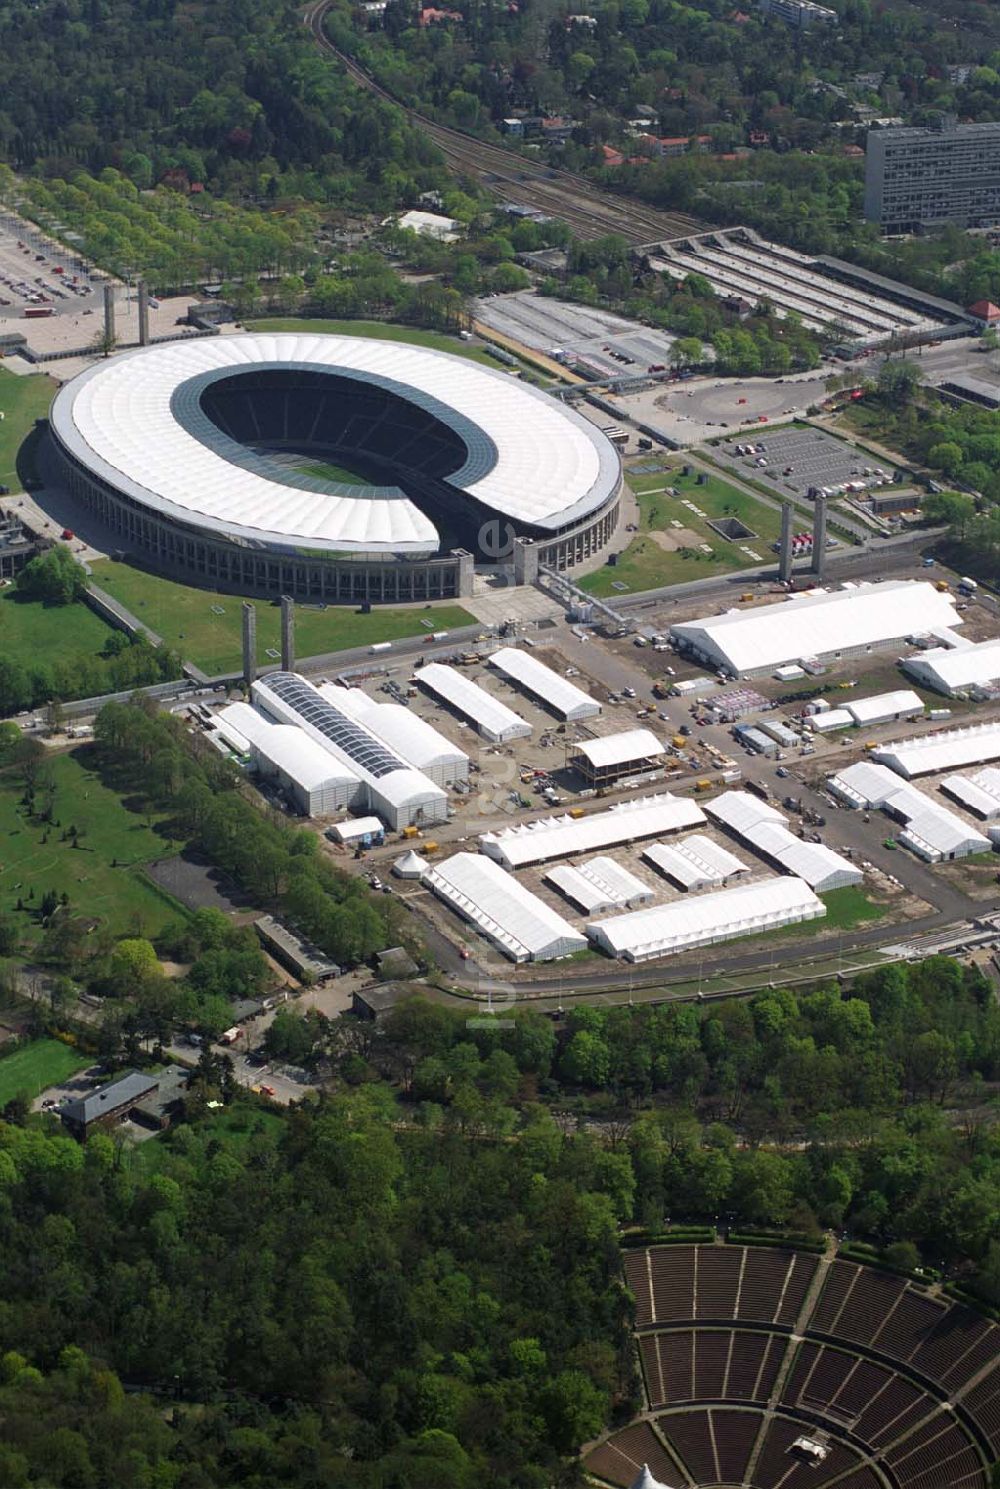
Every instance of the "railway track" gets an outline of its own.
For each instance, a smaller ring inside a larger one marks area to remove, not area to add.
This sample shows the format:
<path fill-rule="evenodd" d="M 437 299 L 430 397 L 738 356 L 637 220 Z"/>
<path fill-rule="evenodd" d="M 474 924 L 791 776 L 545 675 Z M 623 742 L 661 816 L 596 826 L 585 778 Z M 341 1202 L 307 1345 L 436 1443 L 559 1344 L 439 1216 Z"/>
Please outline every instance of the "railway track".
<path fill-rule="evenodd" d="M 685 214 L 660 211 L 631 198 L 605 192 L 581 176 L 549 167 L 436 122 L 398 102 L 352 58 L 334 45 L 325 34 L 324 18 L 332 0 L 316 0 L 303 11 L 303 20 L 319 50 L 338 61 L 355 83 L 405 111 L 411 123 L 418 126 L 437 145 L 452 171 L 477 178 L 502 201 L 526 205 L 567 223 L 578 237 L 588 239 L 614 233 L 626 237 L 632 244 L 649 243 L 707 232 L 711 226 Z"/>

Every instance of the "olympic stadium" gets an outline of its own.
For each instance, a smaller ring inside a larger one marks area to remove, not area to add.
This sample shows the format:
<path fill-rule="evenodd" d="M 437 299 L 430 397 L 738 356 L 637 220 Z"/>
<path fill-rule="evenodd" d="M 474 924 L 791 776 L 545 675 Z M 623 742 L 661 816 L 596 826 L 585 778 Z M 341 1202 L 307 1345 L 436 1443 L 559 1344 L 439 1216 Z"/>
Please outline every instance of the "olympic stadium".
<path fill-rule="evenodd" d="M 473 361 L 399 342 L 299 333 L 225 336 L 165 344 L 109 358 L 67 383 L 54 400 L 49 423 L 61 477 L 71 492 L 121 538 L 123 549 L 170 576 L 242 593 L 336 602 L 385 602 L 456 597 L 471 593 L 475 566 L 505 564 L 519 581 L 533 577 L 539 563 L 565 570 L 600 551 L 617 528 L 622 473 L 618 453 L 599 429 L 551 396 Z"/>

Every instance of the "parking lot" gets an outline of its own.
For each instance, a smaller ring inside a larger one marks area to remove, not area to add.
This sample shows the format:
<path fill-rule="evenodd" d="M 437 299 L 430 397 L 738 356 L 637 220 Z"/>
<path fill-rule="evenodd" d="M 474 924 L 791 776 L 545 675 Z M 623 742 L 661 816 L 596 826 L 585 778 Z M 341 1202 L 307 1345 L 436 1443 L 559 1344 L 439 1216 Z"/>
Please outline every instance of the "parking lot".
<path fill-rule="evenodd" d="M 4 214 L 0 219 L 0 318 L 23 317 L 26 310 L 47 311 L 54 316 L 79 311 L 95 293 L 83 260 L 66 248 L 51 242 L 19 219 Z"/>
<path fill-rule="evenodd" d="M 896 470 L 849 443 L 811 427 L 788 427 L 773 431 L 762 430 L 746 441 L 734 436 L 714 448 L 714 458 L 741 474 L 746 474 L 770 487 L 779 495 L 789 494 L 802 501 L 814 489 L 824 489 L 830 494 L 862 490 L 895 483 Z"/>
<path fill-rule="evenodd" d="M 662 372 L 669 366 L 674 337 L 605 311 L 551 299 L 525 291 L 506 296 L 489 297 L 475 302 L 476 319 L 524 345 L 561 359 L 600 379 L 628 375 L 639 376 L 653 369 Z"/>

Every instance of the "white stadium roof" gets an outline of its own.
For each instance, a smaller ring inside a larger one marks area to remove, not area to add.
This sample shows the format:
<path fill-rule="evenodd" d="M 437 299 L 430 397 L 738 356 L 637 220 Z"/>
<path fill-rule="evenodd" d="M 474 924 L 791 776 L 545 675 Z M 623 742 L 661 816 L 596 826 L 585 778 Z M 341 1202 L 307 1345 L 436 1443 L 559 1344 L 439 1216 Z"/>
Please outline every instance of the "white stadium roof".
<path fill-rule="evenodd" d="M 722 614 L 671 626 L 671 636 L 695 650 L 699 655 L 738 674 L 769 670 L 782 663 L 840 653 L 847 654 L 910 635 L 926 633 L 936 625 L 961 625 L 951 595 L 937 591 L 931 583 L 912 581 L 885 581 L 832 592 L 821 590 L 794 595 L 786 600 L 747 610 L 731 610 Z"/>
<path fill-rule="evenodd" d="M 863 875 L 861 870 L 844 857 L 825 845 L 799 839 L 788 828 L 786 818 L 767 804 L 744 792 L 728 792 L 706 805 L 708 814 L 728 826 L 746 843 L 786 872 L 804 880 L 814 890 L 823 892 L 861 882 Z"/>
<path fill-rule="evenodd" d="M 722 882 L 733 875 L 747 873 L 748 867 L 730 851 L 702 834 L 692 834 L 679 842 L 671 844 L 653 844 L 644 849 L 642 856 L 686 891 Z"/>
<path fill-rule="evenodd" d="M 422 881 L 470 921 L 513 961 L 550 960 L 586 948 L 586 938 L 543 901 L 495 862 L 476 854 L 460 852 L 439 864 L 429 865 Z"/>
<path fill-rule="evenodd" d="M 954 694 L 973 687 L 985 685 L 1000 679 L 1000 639 L 990 639 L 977 643 L 963 640 L 958 646 L 933 648 L 903 659 L 903 666 L 918 682 L 941 693 Z"/>
<path fill-rule="evenodd" d="M 417 674 L 421 683 L 470 721 L 484 737 L 496 743 L 530 736 L 532 732 L 531 724 L 457 669 L 447 664 L 434 662 L 426 665 Z"/>
<path fill-rule="evenodd" d="M 587 934 L 611 955 L 633 961 L 641 961 L 743 935 L 758 933 L 786 924 L 823 917 L 826 907 L 800 878 L 784 877 L 748 884 L 629 913 L 587 925 Z"/>
<path fill-rule="evenodd" d="M 1000 758 L 1000 723 L 986 723 L 936 732 L 889 744 L 872 752 L 873 759 L 888 766 L 900 775 L 909 778 L 944 770 L 955 770 L 973 764 L 985 763 Z"/>
<path fill-rule="evenodd" d="M 861 761 L 844 769 L 829 779 L 830 790 L 855 807 L 870 807 L 884 810 L 907 824 L 898 839 L 920 856 L 933 862 L 946 858 L 960 857 L 991 848 L 990 841 L 953 812 L 924 794 L 920 789 L 902 780 L 884 765 Z"/>
<path fill-rule="evenodd" d="M 554 867 L 545 873 L 544 878 L 577 904 L 585 914 L 592 914 L 602 910 L 646 901 L 654 897 L 654 891 L 630 871 L 608 856 L 599 856 L 578 865 L 565 864 Z"/>
<path fill-rule="evenodd" d="M 648 728 L 636 728 L 580 742 L 574 746 L 574 753 L 583 754 L 594 769 L 605 769 L 661 756 L 665 753 L 665 745 Z"/>
<path fill-rule="evenodd" d="M 601 706 L 597 700 L 543 663 L 529 652 L 513 648 L 501 648 L 489 657 L 488 664 L 519 684 L 568 721 L 575 721 L 600 714 Z"/>
<path fill-rule="evenodd" d="M 511 869 L 674 831 L 704 823 L 704 814 L 694 802 L 664 793 L 630 802 L 577 819 L 567 816 L 547 818 L 507 828 L 480 836 L 480 851 Z"/>
<path fill-rule="evenodd" d="M 900 689 L 846 703 L 844 707 L 859 726 L 871 725 L 898 718 L 923 714 L 924 704 L 920 697 L 910 689 Z"/>
<path fill-rule="evenodd" d="M 416 502 L 398 488 L 339 484 L 289 472 L 249 456 L 246 448 L 222 433 L 200 408 L 199 397 L 207 383 L 244 372 L 284 370 L 325 372 L 393 392 L 437 416 L 464 440 L 470 459 L 448 481 L 486 509 L 545 531 L 556 531 L 598 509 L 617 487 L 621 465 L 611 444 L 595 426 L 548 395 L 476 362 L 396 341 L 302 333 L 248 334 L 180 341 L 127 353 L 96 364 L 64 386 L 54 401 L 50 421 L 62 446 L 91 472 L 144 507 L 202 529 L 272 546 L 346 552 L 434 553 L 439 544 L 438 530 Z"/>

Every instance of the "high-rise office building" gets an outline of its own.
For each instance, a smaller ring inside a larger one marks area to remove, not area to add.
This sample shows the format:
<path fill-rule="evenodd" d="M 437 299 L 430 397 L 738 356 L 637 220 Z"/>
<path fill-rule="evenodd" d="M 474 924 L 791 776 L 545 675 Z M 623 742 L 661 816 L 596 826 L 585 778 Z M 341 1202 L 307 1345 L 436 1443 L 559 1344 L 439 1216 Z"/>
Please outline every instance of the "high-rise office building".
<path fill-rule="evenodd" d="M 887 233 L 903 233 L 946 224 L 969 228 L 1000 224 L 1000 123 L 958 124 L 949 116 L 936 128 L 895 127 L 871 130 L 867 136 L 864 216 Z"/>

